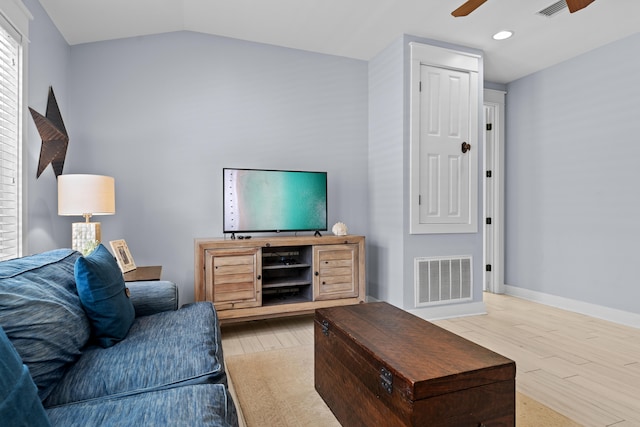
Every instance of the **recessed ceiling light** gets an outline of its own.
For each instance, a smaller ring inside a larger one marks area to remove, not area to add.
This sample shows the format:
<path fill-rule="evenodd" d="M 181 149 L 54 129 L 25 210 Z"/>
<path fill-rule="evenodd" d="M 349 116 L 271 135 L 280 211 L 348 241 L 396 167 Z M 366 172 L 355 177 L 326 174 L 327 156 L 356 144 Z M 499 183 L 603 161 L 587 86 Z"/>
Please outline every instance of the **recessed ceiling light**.
<path fill-rule="evenodd" d="M 499 33 L 494 34 L 492 38 L 495 40 L 504 40 L 510 38 L 513 34 L 513 32 L 509 30 L 504 30 L 502 31 L 497 32 Z"/>

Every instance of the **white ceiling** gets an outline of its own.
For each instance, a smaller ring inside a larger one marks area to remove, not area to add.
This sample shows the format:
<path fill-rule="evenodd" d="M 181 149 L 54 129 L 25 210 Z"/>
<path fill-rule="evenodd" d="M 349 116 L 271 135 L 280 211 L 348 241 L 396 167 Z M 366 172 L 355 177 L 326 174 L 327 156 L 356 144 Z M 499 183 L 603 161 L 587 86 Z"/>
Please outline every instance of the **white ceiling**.
<path fill-rule="evenodd" d="M 465 0 L 39 0 L 68 43 L 72 45 L 91 42 L 175 31 L 186 30 L 365 60 L 369 60 L 404 33 L 480 49 L 485 53 L 485 80 L 497 83 L 506 83 L 608 43 L 640 32 L 640 0 L 597 0 L 585 9 L 572 14 L 565 10 L 550 19 L 535 14 L 557 0 L 489 0 L 467 17 L 455 18 L 449 14 Z M 491 36 L 503 28 L 516 32 L 513 38 L 500 42 L 492 40 Z"/>

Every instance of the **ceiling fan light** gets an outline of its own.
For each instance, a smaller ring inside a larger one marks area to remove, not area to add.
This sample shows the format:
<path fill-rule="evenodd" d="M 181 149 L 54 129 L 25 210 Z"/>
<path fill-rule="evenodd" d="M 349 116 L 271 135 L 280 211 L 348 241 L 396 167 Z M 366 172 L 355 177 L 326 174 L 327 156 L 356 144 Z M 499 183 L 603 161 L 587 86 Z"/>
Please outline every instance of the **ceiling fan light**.
<path fill-rule="evenodd" d="M 493 35 L 492 38 L 495 40 L 504 40 L 509 38 L 513 36 L 513 31 L 507 30 L 502 30 Z"/>

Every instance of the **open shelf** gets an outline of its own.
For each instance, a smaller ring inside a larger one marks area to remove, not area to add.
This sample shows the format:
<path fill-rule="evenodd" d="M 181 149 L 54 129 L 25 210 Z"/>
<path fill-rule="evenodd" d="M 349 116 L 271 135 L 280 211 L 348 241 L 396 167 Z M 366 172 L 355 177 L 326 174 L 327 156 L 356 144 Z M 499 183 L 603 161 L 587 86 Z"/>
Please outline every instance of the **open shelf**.
<path fill-rule="evenodd" d="M 300 296 L 288 296 L 280 298 L 271 297 L 263 300 L 262 306 L 274 306 L 286 304 L 292 304 L 308 302 L 311 300 Z"/>
<path fill-rule="evenodd" d="M 271 289 L 287 287 L 295 287 L 302 286 L 311 285 L 311 281 L 307 280 L 301 280 L 297 281 L 293 280 L 281 281 L 277 281 L 271 282 L 263 280 L 262 289 Z"/>
<path fill-rule="evenodd" d="M 312 252 L 310 246 L 288 246 L 286 247 L 267 247 L 262 249 L 262 274 L 263 272 L 262 285 L 262 289 L 277 289 L 282 293 L 291 290 L 290 294 L 297 292 L 301 293 L 302 289 L 295 289 L 299 287 L 311 286 L 312 282 L 311 264 Z M 306 291 L 304 301 L 308 301 L 312 299 L 310 291 Z M 263 301 L 266 295 L 263 292 Z"/>
<path fill-rule="evenodd" d="M 290 283 L 286 285 L 280 284 L 277 286 L 265 286 L 263 283 L 262 304 L 265 305 L 270 305 L 291 303 L 308 302 L 312 300 L 312 290 L 311 283 Z"/>
<path fill-rule="evenodd" d="M 269 264 L 265 265 L 263 262 L 263 267 L 262 265 L 263 270 L 275 270 L 288 269 L 305 268 L 309 268 L 312 266 L 309 264 L 287 264 L 289 265 L 283 264 Z"/>

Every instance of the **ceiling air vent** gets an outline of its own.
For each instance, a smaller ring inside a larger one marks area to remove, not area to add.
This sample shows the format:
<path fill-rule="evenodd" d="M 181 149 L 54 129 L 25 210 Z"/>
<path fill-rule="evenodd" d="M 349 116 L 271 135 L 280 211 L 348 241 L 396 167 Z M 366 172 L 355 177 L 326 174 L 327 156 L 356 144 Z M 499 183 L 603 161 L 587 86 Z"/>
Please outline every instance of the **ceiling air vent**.
<path fill-rule="evenodd" d="M 568 8 L 568 7 L 565 0 L 560 0 L 543 9 L 536 13 L 538 14 L 547 17 L 551 17 Z"/>

